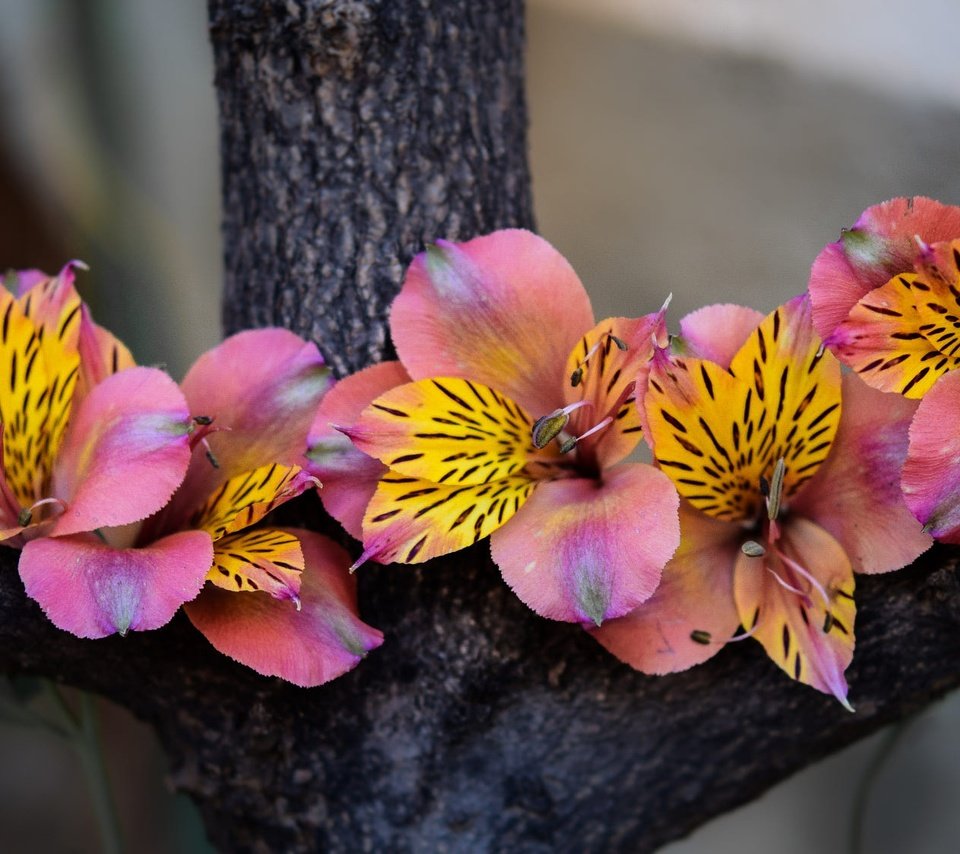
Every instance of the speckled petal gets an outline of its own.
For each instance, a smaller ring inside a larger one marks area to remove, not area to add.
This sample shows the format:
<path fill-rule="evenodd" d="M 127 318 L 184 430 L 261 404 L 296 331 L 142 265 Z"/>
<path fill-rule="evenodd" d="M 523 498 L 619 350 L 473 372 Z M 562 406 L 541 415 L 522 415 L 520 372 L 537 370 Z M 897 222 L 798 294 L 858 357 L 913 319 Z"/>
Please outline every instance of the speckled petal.
<path fill-rule="evenodd" d="M 233 593 L 214 587 L 207 587 L 197 599 L 184 608 L 192 622 L 219 651 L 266 676 L 276 676 L 301 687 L 311 687 L 330 681 L 355 667 L 367 653 L 382 644 L 383 634 L 360 620 L 356 606 L 355 580 L 348 573 L 349 557 L 342 548 L 321 535 L 301 530 L 289 530 L 300 540 L 306 565 L 300 590 L 300 610 L 292 602 L 274 598 L 262 592 Z"/>

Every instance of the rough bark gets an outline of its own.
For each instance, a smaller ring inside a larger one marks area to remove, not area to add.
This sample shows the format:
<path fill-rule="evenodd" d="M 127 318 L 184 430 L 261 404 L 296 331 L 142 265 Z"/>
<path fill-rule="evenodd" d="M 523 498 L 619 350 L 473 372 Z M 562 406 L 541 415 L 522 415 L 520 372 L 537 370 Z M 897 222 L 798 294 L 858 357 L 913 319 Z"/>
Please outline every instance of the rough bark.
<path fill-rule="evenodd" d="M 161 631 L 88 643 L 56 631 L 23 595 L 10 553 L 0 575 L 0 669 L 41 673 L 106 694 L 155 725 L 170 756 L 176 783 L 199 802 L 213 843 L 229 851 L 362 850 L 645 851 L 684 834 L 814 760 L 917 708 L 960 683 L 960 594 L 954 553 L 937 549 L 908 571 L 860 581 L 857 656 L 849 673 L 857 714 L 782 676 L 753 643 L 735 645 L 704 666 L 670 678 L 649 679 L 618 663 L 576 627 L 540 620 L 509 592 L 481 547 L 416 569 L 364 567 L 360 580 L 363 617 L 386 632 L 387 642 L 352 674 L 309 692 L 262 678 L 216 654 L 182 617 Z M 340 373 L 387 354 L 385 314 L 406 263 L 429 237 L 462 238 L 503 226 L 531 224 L 530 195 L 525 157 L 521 2 L 318 0 L 210 1 L 223 137 L 228 329 L 279 322 L 314 338 Z"/>

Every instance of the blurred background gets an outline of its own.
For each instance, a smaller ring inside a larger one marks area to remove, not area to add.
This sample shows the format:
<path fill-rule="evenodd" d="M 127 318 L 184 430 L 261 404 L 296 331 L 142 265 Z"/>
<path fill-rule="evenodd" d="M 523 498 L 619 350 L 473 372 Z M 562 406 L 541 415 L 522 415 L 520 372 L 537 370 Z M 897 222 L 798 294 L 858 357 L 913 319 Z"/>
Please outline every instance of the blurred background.
<path fill-rule="evenodd" d="M 598 316 L 648 312 L 674 292 L 673 318 L 710 301 L 739 301 L 766 311 L 804 288 L 811 259 L 868 205 L 893 196 L 921 194 L 960 204 L 960 53 L 956 49 L 960 5 L 948 0 L 607 0 L 530 0 L 528 71 L 534 186 L 540 229 L 573 263 L 593 297 Z M 100 320 L 129 343 L 142 364 L 164 364 L 179 377 L 196 356 L 219 339 L 220 244 L 216 112 L 203 0 L 0 0 L 0 269 L 36 266 L 53 272 L 71 257 L 92 265 L 79 284 Z M 864 852 L 953 852 L 960 829 L 955 793 L 960 781 L 960 701 L 954 696 L 894 732 L 882 733 L 801 773 L 747 807 L 713 822 L 665 852 L 844 852 L 857 815 L 864 815 Z M 92 812 L 75 757 L 64 743 L 38 729 L 0 724 L 0 851 L 98 851 Z M 162 755 L 149 730 L 123 711 L 104 704 L 108 760 L 131 850 L 142 852 L 207 852 L 197 814 L 186 800 L 169 794 Z"/>

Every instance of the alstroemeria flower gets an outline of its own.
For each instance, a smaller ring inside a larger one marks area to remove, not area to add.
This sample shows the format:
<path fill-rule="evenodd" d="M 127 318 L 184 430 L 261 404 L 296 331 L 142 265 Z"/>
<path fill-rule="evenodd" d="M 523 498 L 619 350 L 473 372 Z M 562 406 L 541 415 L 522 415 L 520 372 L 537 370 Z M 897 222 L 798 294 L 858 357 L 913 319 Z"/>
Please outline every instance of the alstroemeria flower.
<path fill-rule="evenodd" d="M 960 268 L 960 209 L 922 198 L 893 200 L 866 210 L 855 226 L 821 252 L 813 265 L 809 286 L 816 327 L 830 349 L 874 388 L 920 399 L 941 376 L 960 367 Z"/>
<path fill-rule="evenodd" d="M 912 403 L 868 388 L 855 374 L 841 377 L 839 365 L 814 332 L 808 298 L 796 298 L 764 318 L 751 310 L 734 306 L 712 306 L 694 313 L 682 322 L 682 336 L 693 357 L 655 357 L 644 402 L 655 458 L 680 491 L 682 543 L 653 599 L 629 615 L 605 625 L 594 634 L 605 647 L 633 666 L 651 674 L 679 671 L 709 658 L 742 627 L 741 637 L 753 636 L 789 676 L 833 695 L 847 706 L 846 668 L 852 658 L 854 642 L 854 572 L 885 572 L 907 564 L 931 544 L 903 503 L 898 484 Z"/>
<path fill-rule="evenodd" d="M 317 348 L 284 329 L 268 329 L 239 333 L 200 357 L 183 380 L 182 389 L 194 418 L 205 424 L 212 420 L 217 427 L 196 446 L 184 483 L 164 509 L 135 530 L 103 530 L 100 539 L 78 536 L 28 544 L 20 568 L 28 586 L 51 585 L 44 567 L 54 563 L 69 567 L 77 589 L 50 591 L 54 621 L 81 636 L 95 637 L 118 631 L 154 628 L 168 621 L 182 603 L 192 622 L 217 649 L 265 675 L 276 675 L 300 685 L 317 685 L 353 667 L 367 651 L 383 642 L 380 633 L 358 620 L 346 555 L 322 536 L 305 531 L 253 526 L 272 509 L 316 485 L 316 479 L 300 468 L 307 431 L 320 400 L 331 381 Z M 183 584 L 162 600 L 151 594 L 161 579 L 176 573 Z"/>
<path fill-rule="evenodd" d="M 125 347 L 106 331 L 95 325 L 73 286 L 74 264 L 70 264 L 55 278 L 32 270 L 10 276 L 5 283 L 18 287 L 19 297 L 0 287 L 0 368 L 5 379 L 0 384 L 0 420 L 3 434 L 0 479 L 0 541 L 18 547 L 39 537 L 60 537 L 136 522 L 159 510 L 183 479 L 190 456 L 192 424 L 185 399 L 173 381 L 159 370 L 135 367 Z"/>
<path fill-rule="evenodd" d="M 668 478 L 649 465 L 620 463 L 640 441 L 641 423 L 632 397 L 648 369 L 655 339 L 665 337 L 662 312 L 637 319 L 611 318 L 595 324 L 587 295 L 569 264 L 544 239 L 523 230 L 506 230 L 459 244 L 439 242 L 414 260 L 391 310 L 391 333 L 403 366 L 377 367 L 343 382 L 335 406 L 321 409 L 318 422 L 337 411 L 353 416 L 340 422 L 355 446 L 381 463 L 358 470 L 363 477 L 351 484 L 343 476 L 325 498 L 330 508 L 354 527 L 359 507 L 366 503 L 362 524 L 363 557 L 383 562 L 415 563 L 456 551 L 490 535 L 493 557 L 509 585 L 535 611 L 550 618 L 596 624 L 627 612 L 650 597 L 678 543 L 677 496 Z M 311 456 L 320 475 L 336 474 L 329 429 L 318 423 L 312 434 Z M 356 491 L 351 500 L 335 499 L 339 487 Z"/>

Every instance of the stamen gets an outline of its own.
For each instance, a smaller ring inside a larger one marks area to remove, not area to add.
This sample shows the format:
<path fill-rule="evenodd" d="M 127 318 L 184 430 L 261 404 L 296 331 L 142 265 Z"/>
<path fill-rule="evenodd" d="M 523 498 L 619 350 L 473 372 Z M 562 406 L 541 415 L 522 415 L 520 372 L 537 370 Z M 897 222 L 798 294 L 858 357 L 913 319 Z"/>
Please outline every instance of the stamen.
<path fill-rule="evenodd" d="M 772 478 L 768 487 L 769 493 L 766 498 L 768 516 L 771 521 L 775 521 L 778 517 L 780 512 L 785 472 L 785 460 L 781 456 L 777 461 L 774 467 Z M 761 481 L 761 493 L 763 490 L 763 484 Z"/>
<path fill-rule="evenodd" d="M 564 454 L 570 451 L 582 440 L 604 429 L 613 422 L 613 417 L 609 416 L 602 420 L 596 425 L 577 437 L 572 437 L 563 442 L 560 448 L 560 452 Z"/>
<path fill-rule="evenodd" d="M 710 632 L 705 630 L 693 630 L 690 634 L 690 639 L 696 643 L 703 645 L 724 645 L 728 643 L 733 643 L 741 641 L 751 637 L 757 632 L 759 626 L 755 626 L 751 629 L 740 633 L 725 640 L 714 641 Z"/>
<path fill-rule="evenodd" d="M 66 503 L 60 499 L 51 497 L 43 499 L 37 501 L 28 508 L 22 509 L 18 516 L 18 524 L 22 527 L 26 527 L 32 523 L 34 514 L 38 508 L 49 505 L 55 507 L 55 511 L 49 518 L 55 518 L 61 515 L 66 511 L 67 507 Z"/>
<path fill-rule="evenodd" d="M 582 407 L 592 405 L 587 401 L 579 401 L 540 417 L 534 424 L 531 431 L 533 444 L 538 449 L 542 449 L 560 434 L 569 421 L 570 413 Z"/>
<path fill-rule="evenodd" d="M 588 362 L 604 343 L 606 338 L 610 340 L 623 352 L 629 349 L 628 344 L 611 332 L 607 332 L 600 336 L 594 344 L 580 361 L 571 375 L 571 385 L 576 388 L 582 381 L 584 368 Z"/>
<path fill-rule="evenodd" d="M 218 460 L 212 451 L 206 438 L 201 438 L 200 443 L 204 449 L 205 455 L 213 468 L 219 469 L 220 465 Z"/>
<path fill-rule="evenodd" d="M 774 570 L 769 567 L 765 567 L 767 571 L 771 574 L 778 583 L 787 590 L 801 597 L 805 604 L 812 605 L 808 596 L 801 590 L 791 585 L 779 576 Z"/>
<path fill-rule="evenodd" d="M 741 545 L 741 550 L 744 555 L 754 558 L 759 557 L 763 557 L 766 553 L 764 546 L 757 542 L 752 540 L 748 540 Z"/>
<path fill-rule="evenodd" d="M 831 600 L 822 584 L 808 571 L 801 565 L 790 558 L 778 549 L 774 549 L 775 553 L 785 564 L 805 578 L 819 593 L 828 609 L 831 604 Z"/>

